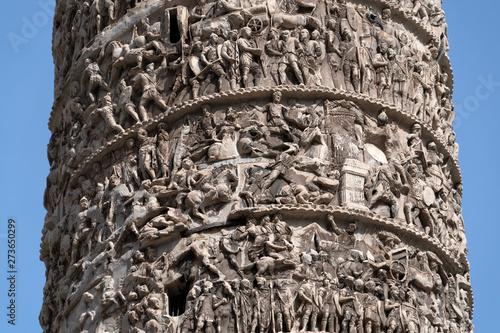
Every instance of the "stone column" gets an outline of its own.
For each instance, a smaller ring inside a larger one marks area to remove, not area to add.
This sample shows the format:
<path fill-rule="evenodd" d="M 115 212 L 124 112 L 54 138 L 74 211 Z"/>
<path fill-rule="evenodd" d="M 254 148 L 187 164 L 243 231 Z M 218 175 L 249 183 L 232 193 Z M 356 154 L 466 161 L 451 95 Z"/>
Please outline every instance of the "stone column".
<path fill-rule="evenodd" d="M 40 322 L 44 332 L 344 332 L 472 332 L 473 303 L 463 219 L 461 213 L 462 181 L 457 159 L 458 145 L 454 142 L 452 92 L 453 75 L 447 53 L 446 25 L 439 1 L 338 0 L 334 1 L 251 0 L 89 1 L 57 1 L 54 23 L 55 100 L 49 123 L 52 136 L 47 150 L 51 166 L 44 203 L 47 210 L 40 253 L 48 271 Z"/>

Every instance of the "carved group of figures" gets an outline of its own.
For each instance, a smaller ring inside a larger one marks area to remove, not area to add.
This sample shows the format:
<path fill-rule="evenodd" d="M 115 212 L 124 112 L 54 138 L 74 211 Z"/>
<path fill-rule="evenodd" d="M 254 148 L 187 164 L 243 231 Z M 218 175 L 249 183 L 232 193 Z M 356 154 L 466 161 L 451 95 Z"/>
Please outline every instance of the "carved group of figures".
<path fill-rule="evenodd" d="M 388 332 L 437 333 L 471 331 L 471 294 L 463 255 L 467 252 L 461 211 L 462 187 L 452 176 L 458 150 L 451 124 L 453 120 L 449 72 L 444 55 L 447 50 L 446 28 L 439 0 L 390 0 L 376 8 L 343 0 L 309 1 L 193 1 L 174 6 L 174 1 L 146 15 L 125 15 L 141 1 L 70 1 L 58 7 L 55 20 L 56 103 L 48 152 L 51 167 L 45 197 L 47 211 L 40 257 L 49 265 L 40 322 L 46 331 L 151 333 L 156 332 L 229 332 L 248 333 L 312 331 L 352 333 Z M 311 97 L 317 87 L 336 88 L 329 93 L 352 92 L 388 103 L 420 120 L 408 128 L 389 116 L 398 112 L 366 110 L 350 100 Z M 333 211 L 329 216 L 285 219 L 279 213 L 227 222 L 228 216 L 246 216 L 247 210 L 293 208 L 303 212 Z M 398 22 L 402 15 L 384 6 L 393 4 L 432 28 L 436 39 L 426 46 L 421 41 L 423 35 Z M 184 115 L 165 114 L 165 124 L 156 119 L 175 104 L 220 92 L 222 102 L 190 105 Z M 300 85 L 301 89 L 286 87 L 257 91 L 258 99 L 238 100 L 225 96 L 227 91 L 245 88 Z M 339 228 L 333 214 L 338 210 L 376 219 L 398 235 L 364 222 L 350 223 L 342 216 Z M 416 240 L 425 236 L 429 249 L 416 250 Z M 423 124 L 439 142 L 421 135 Z M 219 233 L 200 233 L 224 225 Z M 113 41 L 101 38 L 108 33 L 114 35 Z"/>
<path fill-rule="evenodd" d="M 69 0 L 59 3 L 55 15 L 54 26 L 58 28 L 53 37 L 53 52 L 55 60 L 57 73 L 66 74 L 70 67 L 81 55 L 82 51 L 89 47 L 95 36 L 99 35 L 101 32 L 116 22 L 129 10 L 135 7 L 141 0 Z"/>
<path fill-rule="evenodd" d="M 406 13 L 421 21 L 422 24 L 427 24 L 436 36 L 443 38 L 447 38 L 447 25 L 445 21 L 445 14 L 441 7 L 442 3 L 442 0 L 388 0 L 389 4 L 399 6 Z"/>
<path fill-rule="evenodd" d="M 192 235 L 181 240 L 175 247 L 165 252 L 155 247 L 147 247 L 142 250 L 123 248 L 110 242 L 103 253 L 88 255 L 84 267 L 67 271 L 53 270 L 50 277 L 62 279 L 64 293 L 53 295 L 46 288 L 46 297 L 54 297 L 59 309 L 63 309 L 62 315 L 71 314 L 67 322 L 52 319 L 43 324 L 83 332 L 182 332 L 284 332 L 313 331 L 350 333 L 369 332 L 399 332 L 430 333 L 467 331 L 471 329 L 471 302 L 470 285 L 467 275 L 445 273 L 445 265 L 434 252 L 416 249 L 408 244 L 413 241 L 407 237 L 365 226 L 360 234 L 360 223 L 346 221 L 341 228 L 332 214 L 305 223 L 298 218 L 287 221 L 279 214 L 248 218 L 243 226 L 222 230 L 216 235 Z M 115 263 L 128 266 L 126 271 L 113 272 L 112 268 Z M 72 319 L 72 309 L 84 309 L 78 318 Z M 74 279 L 76 275 L 86 279 Z"/>
<path fill-rule="evenodd" d="M 301 104 L 293 97 L 282 103 L 282 92 L 274 91 L 271 102 L 260 105 L 244 102 L 237 108 L 220 106 L 213 110 L 209 105 L 201 105 L 201 113 L 191 114 L 169 126 L 161 122 L 155 130 L 139 129 L 135 138 L 124 139 L 123 147 L 106 155 L 71 183 L 68 175 L 51 173 L 46 194 L 46 204 L 49 210 L 44 231 L 45 239 L 57 238 L 63 231 L 59 220 L 64 217 L 70 222 L 63 227 L 75 237 L 65 243 L 69 264 L 75 264 L 96 244 L 103 246 L 109 241 L 120 242 L 132 232 L 141 242 L 149 242 L 200 225 L 223 220 L 231 210 L 270 205 L 331 206 L 350 206 L 344 198 L 350 195 L 349 188 L 356 187 L 354 205 L 420 231 L 436 239 L 456 255 L 466 251 L 463 220 L 461 216 L 462 185 L 453 183 L 450 173 L 450 156 L 446 159 L 438 150 L 434 142 L 425 143 L 421 137 L 421 125 L 414 124 L 409 133 L 396 126 L 383 111 L 375 118 L 363 113 L 359 106 L 346 100 L 308 102 Z M 367 172 L 361 177 L 351 174 L 345 167 L 353 160 L 366 167 Z M 358 177 L 358 183 L 350 183 L 350 177 Z M 69 186 L 65 196 L 57 192 Z"/>
<path fill-rule="evenodd" d="M 109 42 L 77 62 L 79 74 L 67 77 L 70 93 L 60 95 L 61 115 L 57 129 L 58 135 L 68 135 L 71 131 L 78 140 L 88 140 L 92 133 L 101 133 L 90 147 L 98 147 L 136 123 L 144 121 L 164 111 L 172 104 L 204 95 L 255 86 L 295 85 L 322 86 L 355 92 L 390 103 L 428 124 L 447 140 L 454 117 L 449 78 L 446 69 L 440 65 L 445 50 L 442 44 L 424 45 L 401 24 L 394 20 L 389 7 L 379 11 L 364 5 L 354 5 L 344 1 L 309 3 L 301 2 L 285 7 L 288 1 L 259 4 L 247 10 L 222 1 L 206 3 L 202 0 L 194 7 L 177 6 L 152 15 L 128 26 L 121 39 Z"/>
<path fill-rule="evenodd" d="M 186 272 L 180 282 L 191 285 L 184 314 L 180 322 L 181 332 L 284 332 L 312 331 L 335 332 L 431 332 L 452 331 L 460 326 L 469 327 L 466 283 L 458 290 L 454 277 L 441 277 L 439 270 L 440 260 L 431 252 L 419 252 L 403 246 L 396 235 L 382 231 L 373 240 L 372 247 L 381 246 L 381 257 L 368 259 L 370 248 L 364 252 L 359 250 L 361 243 L 356 240 L 356 223 L 351 223 L 344 229 L 339 228 L 330 214 L 326 219 L 332 233 L 327 232 L 316 224 L 308 225 L 300 231 L 286 224 L 280 214 L 273 216 L 264 215 L 259 222 L 254 218 L 249 219 L 245 227 L 241 227 L 232 232 L 222 232 L 218 250 L 207 245 L 206 255 L 213 256 L 216 266 L 208 265 L 186 278 Z M 461 294 L 461 309 L 452 307 L 457 291 Z M 442 303 L 437 299 L 445 294 L 452 296 Z M 176 271 L 174 260 L 169 271 Z M 224 266 L 224 274 L 218 270 Z"/>

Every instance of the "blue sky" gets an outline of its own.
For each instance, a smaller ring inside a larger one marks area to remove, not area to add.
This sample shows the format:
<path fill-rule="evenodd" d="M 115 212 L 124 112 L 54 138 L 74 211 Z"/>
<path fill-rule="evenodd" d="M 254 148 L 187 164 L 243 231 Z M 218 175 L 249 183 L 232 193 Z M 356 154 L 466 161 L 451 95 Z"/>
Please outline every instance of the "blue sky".
<path fill-rule="evenodd" d="M 42 203 L 46 177 L 49 171 L 46 150 L 50 135 L 47 124 L 53 101 L 53 64 L 51 56 L 51 41 L 53 0 L 25 0 L 4 2 L 0 23 L 1 53 L 1 94 L 3 121 L 0 121 L 1 150 L 0 177 L 1 182 L 0 199 L 0 332 L 41 332 L 38 321 L 45 279 L 43 263 L 39 261 L 39 247 L 45 212 Z M 468 241 L 471 276 L 475 299 L 474 323 L 478 332 L 498 332 L 497 315 L 500 290 L 497 286 L 500 274 L 499 253 L 500 219 L 496 213 L 500 203 L 495 194 L 500 186 L 499 163 L 500 125 L 500 67 L 498 63 L 500 48 L 498 43 L 500 30 L 498 19 L 500 12 L 500 1 L 445 0 L 443 5 L 449 26 L 450 56 L 454 70 L 454 101 L 457 113 L 456 130 L 460 151 L 459 158 L 464 181 L 463 209 Z M 8 288 L 7 279 L 7 223 L 9 218 L 14 218 L 17 226 L 17 315 L 16 326 L 7 325 Z"/>

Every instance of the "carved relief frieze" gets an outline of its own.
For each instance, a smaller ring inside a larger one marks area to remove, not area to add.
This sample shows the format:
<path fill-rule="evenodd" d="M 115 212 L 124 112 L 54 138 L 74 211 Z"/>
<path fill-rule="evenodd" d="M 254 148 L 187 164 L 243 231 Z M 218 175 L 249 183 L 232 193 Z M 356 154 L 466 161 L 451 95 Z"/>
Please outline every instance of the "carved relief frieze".
<path fill-rule="evenodd" d="M 448 56 L 447 28 L 440 0 L 199 0 L 140 1 L 138 0 L 58 1 L 54 22 L 55 101 L 49 125 L 52 133 L 47 152 L 51 168 L 44 197 L 46 213 L 40 254 L 48 269 L 40 322 L 45 332 L 119 332 L 148 333 L 255 332 L 410 333 L 471 332 L 473 302 L 461 205 L 462 189 L 453 124 L 453 78 Z"/>
<path fill-rule="evenodd" d="M 318 331 L 336 332 L 339 328 L 349 332 L 359 329 L 372 329 L 383 332 L 391 332 L 409 325 L 415 325 L 416 329 L 438 330 L 444 328 L 470 327 L 471 305 L 470 284 L 466 275 L 447 273 L 448 268 L 434 251 L 424 250 L 392 232 L 381 230 L 353 220 L 338 219 L 331 214 L 322 215 L 306 221 L 299 215 L 262 214 L 242 220 L 239 226 L 221 230 L 216 234 L 191 234 L 174 245 L 146 246 L 130 249 L 117 259 L 127 270 L 112 271 L 113 262 L 106 264 L 106 256 L 115 255 L 119 245 L 109 248 L 86 265 L 103 268 L 95 271 L 94 280 L 87 279 L 85 286 L 68 280 L 68 290 L 63 307 L 86 307 L 85 314 L 75 319 L 79 327 L 110 326 L 114 331 L 145 332 L 165 331 L 200 332 L 216 330 L 231 332 Z M 98 323 L 91 320 L 96 317 L 102 318 Z M 415 320 L 409 321 L 408 316 L 413 316 Z"/>
<path fill-rule="evenodd" d="M 103 43 L 85 54 L 85 58 L 76 59 L 75 69 L 68 78 L 67 86 L 74 86 L 71 100 L 62 97 L 54 122 L 59 129 L 66 132 L 73 126 L 69 120 L 80 116 L 83 123 L 111 137 L 138 122 L 143 122 L 166 110 L 167 106 L 215 93 L 258 86 L 292 85 L 321 86 L 347 92 L 356 92 L 371 98 L 377 98 L 417 117 L 447 139 L 453 119 L 453 106 L 451 102 L 451 81 L 448 68 L 442 66 L 445 50 L 439 41 L 420 40 L 418 36 L 405 29 L 398 16 L 392 16 L 390 7 L 379 10 L 361 3 L 335 2 L 322 2 L 299 5 L 280 4 L 273 1 L 260 3 L 247 10 L 222 1 L 207 3 L 203 2 L 193 7 L 188 4 L 158 9 L 142 19 L 122 24 L 114 40 Z M 419 6 L 416 1 L 417 12 L 426 12 L 435 6 Z"/>

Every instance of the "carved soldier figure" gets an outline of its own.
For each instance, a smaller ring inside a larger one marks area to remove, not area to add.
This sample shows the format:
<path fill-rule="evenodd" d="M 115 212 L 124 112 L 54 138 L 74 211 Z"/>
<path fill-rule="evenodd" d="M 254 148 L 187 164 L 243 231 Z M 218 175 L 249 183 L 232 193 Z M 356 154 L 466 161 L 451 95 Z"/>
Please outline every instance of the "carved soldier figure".
<path fill-rule="evenodd" d="M 272 306 L 271 301 L 271 289 L 267 280 L 263 277 L 255 277 L 256 285 L 256 289 L 254 295 L 256 302 L 256 306 L 254 309 L 254 318 L 251 329 L 250 333 L 255 333 L 258 326 L 259 328 L 259 332 L 266 332 L 271 324 L 271 317 L 272 315 L 271 310 Z"/>
<path fill-rule="evenodd" d="M 291 131 L 285 119 L 284 112 L 286 112 L 285 107 L 281 103 L 282 93 L 278 90 L 273 93 L 273 102 L 269 103 L 262 107 L 253 106 L 259 111 L 262 112 L 267 111 L 268 126 L 271 132 L 274 133 L 286 135 L 288 138 L 293 140 L 294 137 L 292 136 Z"/>
<path fill-rule="evenodd" d="M 445 185 L 445 176 L 442 169 L 443 165 L 443 155 L 438 152 L 436 144 L 434 142 L 430 142 L 427 146 L 426 162 L 427 162 L 424 166 L 425 175 L 427 176 L 428 183 L 435 193 L 438 193 Z"/>
<path fill-rule="evenodd" d="M 455 132 L 451 131 L 447 138 L 447 144 L 448 148 L 453 156 L 456 158 L 458 157 L 459 150 L 459 146 L 457 142 L 456 144 L 456 136 Z"/>
<path fill-rule="evenodd" d="M 211 263 L 207 242 L 206 240 L 196 240 L 196 237 L 192 237 L 189 241 L 190 243 L 185 250 L 176 257 L 172 262 L 177 262 L 185 257 L 186 255 L 191 254 L 193 255 L 195 260 L 193 264 L 194 268 L 200 270 L 202 265 L 211 272 L 217 275 L 222 280 L 225 276 L 215 265 Z"/>
<path fill-rule="evenodd" d="M 227 76 L 230 82 L 230 86 L 233 91 L 239 87 L 238 83 L 240 79 L 240 54 L 239 39 L 237 43 L 237 30 L 230 30 L 228 33 L 228 39 L 223 42 L 221 50 L 221 56 L 225 62 L 225 66 L 227 70 Z"/>
<path fill-rule="evenodd" d="M 106 220 L 106 224 L 109 225 L 110 230 L 114 231 L 115 216 L 120 215 L 124 220 L 125 201 L 133 195 L 129 190 L 126 185 L 120 183 L 120 179 L 116 175 L 112 175 L 110 179 L 110 185 L 111 189 L 110 198 L 110 203 L 108 211 L 108 215 Z M 121 222 L 123 223 L 123 219 Z"/>
<path fill-rule="evenodd" d="M 328 10 L 330 15 L 334 17 L 337 17 L 341 20 L 338 24 L 342 33 L 345 29 L 350 29 L 349 23 L 347 19 L 348 15 L 347 10 L 348 12 L 348 7 L 346 1 L 347 0 L 337 0 L 334 2 L 330 2 L 329 8 Z"/>
<path fill-rule="evenodd" d="M 344 79 L 344 83 L 347 90 L 352 90 L 356 92 L 360 92 L 360 79 L 359 62 L 357 48 L 351 32 L 350 30 L 344 30 L 342 33 L 342 38 L 340 44 L 340 49 L 342 53 L 342 59 Z"/>
<path fill-rule="evenodd" d="M 392 20 L 391 19 L 391 9 L 389 8 L 385 8 L 382 10 L 381 19 L 381 24 L 384 31 L 391 36 L 396 36 L 396 29 Z"/>
<path fill-rule="evenodd" d="M 182 160 L 181 166 L 182 165 L 181 169 L 176 172 L 173 177 L 172 180 L 171 188 L 180 191 L 184 191 L 191 190 L 194 183 L 194 177 L 196 172 L 196 168 L 193 163 L 191 159 L 186 158 Z"/>
<path fill-rule="evenodd" d="M 363 302 L 364 314 L 363 318 L 364 324 L 364 333 L 380 333 L 384 317 L 385 317 L 385 313 L 381 305 L 383 304 L 379 300 L 374 294 L 376 286 L 375 281 L 370 280 L 365 283 L 365 292 Z"/>
<path fill-rule="evenodd" d="M 431 109 L 439 105 L 442 101 L 437 100 L 436 89 L 436 85 L 440 82 L 441 78 L 441 70 L 440 66 L 438 62 L 438 49 L 435 47 L 430 47 L 428 51 L 423 54 L 422 60 L 423 70 L 423 74 L 429 88 L 426 88 L 425 93 L 425 104 L 427 108 Z"/>
<path fill-rule="evenodd" d="M 394 49 L 390 48 L 387 53 L 387 56 L 389 63 L 390 82 L 392 85 L 392 94 L 395 106 L 403 109 L 408 91 L 407 80 L 408 72 L 406 66 L 406 58 L 396 55 L 396 51 Z"/>
<path fill-rule="evenodd" d="M 100 33 L 101 29 L 101 16 L 99 12 L 99 1 L 89 1 L 87 2 L 89 6 L 89 14 L 88 29 L 87 34 L 92 38 L 96 35 Z"/>
<path fill-rule="evenodd" d="M 216 128 L 217 126 L 215 116 L 210 110 L 210 106 L 207 104 L 205 104 L 201 106 L 202 113 L 202 117 L 201 120 L 199 124 L 199 129 L 201 129 L 203 133 L 204 137 L 204 139 L 217 141 L 216 136 Z"/>
<path fill-rule="evenodd" d="M 132 87 L 127 85 L 125 79 L 121 79 L 118 85 L 118 90 L 119 94 L 118 97 L 117 112 L 120 114 L 119 123 L 123 124 L 126 117 L 126 115 L 130 115 L 135 121 L 135 122 L 139 122 L 140 120 L 139 116 L 135 110 L 135 106 L 131 99 L 132 97 Z M 141 117 L 145 119 L 143 114 Z M 147 120 L 147 114 L 146 117 Z"/>
<path fill-rule="evenodd" d="M 264 243 L 267 238 L 266 236 L 268 232 L 264 227 L 260 225 L 256 225 L 257 221 L 254 218 L 248 219 L 247 224 L 245 230 L 236 240 L 242 240 L 248 237 L 251 241 L 251 245 L 248 251 L 248 256 L 251 261 L 256 261 L 260 257 L 261 257 L 264 252 Z"/>
<path fill-rule="evenodd" d="M 189 72 L 189 58 L 190 44 L 184 44 L 182 48 L 182 52 L 180 56 L 176 60 L 169 64 L 169 67 L 175 71 L 176 71 L 174 82 L 171 91 L 168 102 L 168 105 L 172 105 L 175 101 L 179 92 L 187 85 Z"/>
<path fill-rule="evenodd" d="M 270 72 L 275 84 L 278 85 L 280 84 L 280 79 L 278 73 L 278 64 L 281 56 L 281 52 L 279 48 L 280 40 L 279 36 L 279 31 L 275 28 L 270 28 L 269 31 L 267 40 L 265 44 L 264 49 L 268 57 L 268 62 L 264 69 L 265 71 L 266 69 Z"/>
<path fill-rule="evenodd" d="M 273 311 L 275 318 L 276 332 L 283 332 L 287 331 L 290 332 L 293 326 L 293 301 L 290 288 L 286 284 L 288 280 L 276 280 L 275 283 L 274 302 L 272 303 Z"/>
<path fill-rule="evenodd" d="M 278 67 L 278 71 L 280 80 L 280 84 L 286 84 L 287 79 L 286 69 L 291 68 L 300 84 L 305 84 L 304 79 L 301 71 L 298 64 L 298 55 L 304 51 L 298 39 L 290 36 L 290 31 L 284 30 L 281 35 L 281 39 L 278 43 L 278 49 L 281 53 L 282 56 L 279 63 Z"/>
<path fill-rule="evenodd" d="M 110 93 L 109 93 L 100 99 L 99 103 L 99 107 L 93 111 L 96 114 L 100 115 L 105 121 L 108 125 L 110 127 L 114 130 L 118 132 L 124 132 L 124 129 L 120 125 L 116 123 L 114 116 L 113 111 L 115 105 L 112 103 L 112 99 Z"/>
<path fill-rule="evenodd" d="M 83 74 L 81 86 L 83 87 L 87 87 L 88 96 L 92 105 L 96 100 L 94 94 L 99 87 L 105 90 L 110 91 L 110 89 L 107 84 L 104 80 L 102 76 L 100 71 L 99 66 L 96 62 L 92 62 L 91 58 L 87 58 L 85 61 L 86 68 Z M 88 82 L 85 86 L 84 82 Z M 97 92 L 97 97 L 99 95 Z"/>
<path fill-rule="evenodd" d="M 417 164 L 421 164 L 424 157 L 425 152 L 425 148 L 422 141 L 421 136 L 421 126 L 419 123 L 415 123 L 412 127 L 410 133 L 407 138 L 407 143 L 410 150 L 410 160 Z"/>
<path fill-rule="evenodd" d="M 115 20 L 115 4 L 114 0 L 103 0 L 100 4 L 104 7 L 100 9 L 102 17 L 107 17 L 107 19 L 108 19 L 106 23 L 108 25 Z"/>
<path fill-rule="evenodd" d="M 95 310 L 90 310 L 91 308 L 91 304 L 94 298 L 94 295 L 88 292 L 87 292 L 83 294 L 84 300 L 84 301 L 88 310 L 80 315 L 79 320 L 78 329 L 83 332 L 87 332 L 90 326 L 94 321 L 96 314 Z"/>
<path fill-rule="evenodd" d="M 231 299 L 234 298 L 234 293 L 229 283 L 225 281 L 221 281 L 220 285 L 217 289 L 216 294 L 219 306 L 214 310 L 215 317 L 216 329 L 217 333 L 229 332 L 229 328 L 230 318 L 232 316 L 232 312 Z"/>
<path fill-rule="evenodd" d="M 298 298 L 301 303 L 299 307 L 299 313 L 302 313 L 301 324 L 301 332 L 310 331 L 316 330 L 317 318 L 319 309 L 318 306 L 318 297 L 315 284 L 311 281 L 307 281 L 299 287 L 298 294 Z"/>
<path fill-rule="evenodd" d="M 398 217 L 399 209 L 399 199 L 401 191 L 404 187 L 400 180 L 395 177 L 389 165 L 382 165 L 377 168 L 373 187 L 373 191 L 369 200 L 369 207 L 374 208 L 381 203 L 389 205 L 391 212 L 391 217 L 396 218 Z"/>
<path fill-rule="evenodd" d="M 148 120 L 148 116 L 146 108 L 149 104 L 152 101 L 163 110 L 167 109 L 167 106 L 160 94 L 162 90 L 157 81 L 157 76 L 159 72 L 163 70 L 166 64 L 162 63 L 162 64 L 159 68 L 155 70 L 154 67 L 155 67 L 154 63 L 151 63 L 146 66 L 146 72 L 137 74 L 134 78 L 134 85 L 142 87 L 142 95 L 139 104 L 139 113 L 144 121 Z"/>
<path fill-rule="evenodd" d="M 133 39 L 130 44 L 126 44 L 121 47 L 121 56 L 114 61 L 111 66 L 111 73 L 110 84 L 113 85 L 119 78 L 126 70 L 130 69 L 128 75 L 135 73 L 142 68 L 144 47 L 133 44 Z M 112 46 L 117 42 L 112 42 L 108 45 Z M 135 67 L 131 68 L 133 64 L 137 65 Z M 134 26 L 134 33 L 137 27 Z"/>
<path fill-rule="evenodd" d="M 339 282 L 335 279 L 332 284 L 328 278 L 323 281 L 323 286 L 318 290 L 319 309 L 321 317 L 321 323 L 319 329 L 320 331 L 333 333 L 338 331 L 338 318 L 341 313 L 341 309 L 339 300 L 338 283 Z M 328 326 L 328 332 L 327 329 L 327 324 Z"/>
<path fill-rule="evenodd" d="M 241 31 L 241 37 L 237 41 L 237 43 L 239 50 L 242 81 L 243 87 L 249 87 L 251 83 L 253 83 L 253 86 L 258 86 L 260 81 L 261 73 L 261 69 L 255 58 L 261 56 L 261 49 L 259 48 L 254 40 L 252 40 L 252 35 L 251 28 L 247 27 L 243 27 Z M 253 77 L 253 82 L 252 82 L 247 78 L 250 73 Z"/>
<path fill-rule="evenodd" d="M 74 62 L 79 58 L 81 49 L 87 44 L 88 40 L 88 36 L 86 31 L 89 17 L 85 11 L 85 7 L 88 9 L 88 3 L 86 6 L 84 4 L 84 9 L 78 9 L 74 17 L 72 26 L 71 27 L 71 37 L 74 43 L 73 54 L 72 61 Z"/>
<path fill-rule="evenodd" d="M 423 68 L 421 63 L 416 63 L 414 66 L 414 71 L 412 74 L 413 82 L 413 95 L 412 99 L 414 103 L 412 110 L 412 114 L 420 118 L 422 121 L 426 121 L 425 114 L 426 116 L 427 111 L 425 107 L 424 101 L 425 92 L 430 90 L 430 86 L 426 83 L 426 79 L 423 72 Z"/>
<path fill-rule="evenodd" d="M 228 261 L 243 279 L 243 274 L 239 265 L 237 261 L 236 255 L 240 252 L 240 248 L 238 246 L 235 250 L 234 242 L 232 240 L 232 235 L 226 230 L 222 230 L 219 245 L 221 252 Z"/>
<path fill-rule="evenodd" d="M 439 76 L 439 80 L 440 81 L 436 82 L 435 89 L 436 97 L 438 105 L 438 106 L 445 107 L 447 97 L 448 97 L 450 93 L 450 89 L 447 85 L 448 79 L 448 74 L 446 73 L 440 73 L 442 74 Z"/>
<path fill-rule="evenodd" d="M 149 179 L 154 180 L 156 177 L 156 171 L 158 164 L 157 160 L 156 143 L 156 137 L 149 137 L 147 131 L 141 128 L 137 133 L 138 138 L 140 143 L 138 158 L 139 156 L 139 168 L 142 172 L 143 180 Z"/>
<path fill-rule="evenodd" d="M 170 164 L 169 151 L 170 149 L 169 144 L 169 140 L 170 136 L 166 130 L 167 126 L 165 123 L 160 123 L 158 126 L 158 133 L 157 137 L 158 145 L 156 152 L 157 158 L 160 174 L 159 177 L 166 178 L 170 177 Z"/>
<path fill-rule="evenodd" d="M 215 319 L 214 312 L 217 308 L 217 301 L 216 296 L 212 293 L 213 283 L 207 280 L 202 283 L 202 292 L 199 297 L 195 301 L 196 327 L 195 333 L 199 333 L 204 332 L 213 333 L 213 323 Z"/>
<path fill-rule="evenodd" d="M 137 157 L 134 153 L 129 153 L 124 157 L 122 164 L 122 172 L 121 170 L 122 178 L 122 182 L 128 186 L 130 193 L 134 191 L 136 187 L 139 187 L 141 183 L 137 168 Z M 135 148 L 135 141 L 133 138 L 129 138 L 126 142 L 126 149 L 131 149 Z"/>
<path fill-rule="evenodd" d="M 327 217 L 327 223 L 330 228 L 334 233 L 338 235 L 338 242 L 343 245 L 346 246 L 352 246 L 355 244 L 356 240 L 354 234 L 357 229 L 357 227 L 355 223 L 351 223 L 347 226 L 345 230 L 340 229 L 335 222 L 333 214 L 329 214 Z"/>
<path fill-rule="evenodd" d="M 155 294 L 150 294 L 147 298 L 147 302 L 146 315 L 148 319 L 145 325 L 146 332 L 150 331 L 151 332 L 158 332 L 159 325 L 162 323 L 162 303 L 159 297 L 154 295 Z"/>
<path fill-rule="evenodd" d="M 132 203 L 131 213 L 124 222 L 125 228 L 130 228 L 134 234 L 139 235 L 138 224 L 139 228 L 143 222 L 144 224 L 143 218 L 152 212 L 156 211 L 161 207 L 155 194 L 150 193 L 151 181 L 149 180 L 144 180 L 141 184 L 140 188 L 136 191 L 131 199 L 128 200 L 133 202 Z M 125 233 L 121 233 L 119 241 L 121 241 Z"/>
<path fill-rule="evenodd" d="M 195 22 L 205 18 L 207 9 L 206 6 L 207 6 L 206 2 L 208 2 L 205 0 L 197 0 L 197 5 L 193 7 L 193 8 L 190 13 L 189 18 L 189 22 L 190 24 L 195 23 Z"/>
<path fill-rule="evenodd" d="M 339 87 L 338 73 L 341 68 L 341 62 L 342 52 L 340 48 L 341 43 L 337 34 L 336 27 L 337 29 L 337 23 L 335 19 L 331 17 L 326 23 L 327 30 L 325 34 L 325 39 L 327 56 L 328 62 L 333 80 L 334 87 Z"/>
<path fill-rule="evenodd" d="M 234 315 L 229 317 L 229 327 L 232 331 L 237 332 L 241 332 L 240 325 L 240 317 L 241 313 L 240 306 L 240 279 L 234 279 L 229 282 L 230 286 L 233 292 L 233 296 L 230 300 L 232 311 Z"/>
<path fill-rule="evenodd" d="M 202 290 L 200 286 L 201 281 L 197 281 L 189 292 L 187 296 L 186 303 L 186 308 L 179 325 L 180 333 L 189 333 L 193 331 L 195 327 L 196 321 L 195 323 L 197 313 L 195 307 L 195 303 L 198 299 Z"/>
<path fill-rule="evenodd" d="M 389 314 L 387 318 L 387 333 L 402 333 L 403 331 L 402 322 L 403 318 L 401 316 L 401 307 L 399 294 L 399 288 L 396 286 L 392 286 L 389 291 L 389 297 L 384 302 L 384 307 L 385 311 L 389 311 Z"/>
<path fill-rule="evenodd" d="M 376 76 L 374 67 L 372 63 L 372 50 L 371 39 L 373 38 L 370 31 L 370 28 L 365 28 L 369 31 L 359 36 L 360 44 L 358 48 L 358 55 L 360 71 L 361 93 L 365 94 L 371 97 L 375 97 L 374 89 Z M 365 27 L 365 24 L 362 26 Z"/>
<path fill-rule="evenodd" d="M 242 279 L 240 283 L 240 316 L 241 324 L 240 328 L 241 332 L 249 332 L 251 329 L 254 314 L 256 306 L 255 307 L 254 301 L 255 301 L 253 292 L 251 284 L 248 279 Z"/>
<path fill-rule="evenodd" d="M 379 53 L 376 54 L 373 61 L 373 66 L 375 67 L 376 75 L 376 82 L 378 87 L 377 94 L 378 98 L 383 99 L 384 90 L 391 84 L 389 75 L 388 71 L 389 61 L 387 57 L 387 53 L 389 48 L 387 42 L 381 42 L 378 47 Z"/>
<path fill-rule="evenodd" d="M 214 74 L 218 83 L 219 92 L 223 91 L 222 83 L 222 79 L 226 79 L 226 72 L 221 63 L 223 59 L 222 58 L 218 48 L 219 44 L 218 42 L 219 38 L 217 34 L 211 33 L 209 43 L 203 50 L 200 57 L 201 60 L 205 65 L 207 69 L 206 70 L 210 73 L 209 78 Z"/>
<path fill-rule="evenodd" d="M 309 31 L 306 29 L 301 29 L 299 41 L 301 42 L 304 51 L 301 55 L 300 60 L 300 65 L 304 78 L 306 84 L 310 85 L 314 83 L 316 85 L 321 85 L 320 61 L 324 59 L 325 53 L 324 47 L 319 40 L 319 31 L 315 30 L 309 36 Z"/>
<path fill-rule="evenodd" d="M 76 215 L 75 222 L 75 226 L 76 231 L 72 241 L 71 264 L 73 264 L 77 262 L 79 246 L 82 241 L 86 241 L 87 245 L 87 250 L 90 251 L 91 250 L 92 240 L 89 236 L 89 231 L 90 233 L 92 227 L 96 227 L 89 224 L 91 219 L 87 215 L 89 204 L 87 197 L 81 197 L 80 202 L 81 212 Z"/>
<path fill-rule="evenodd" d="M 433 236 L 434 232 L 433 231 L 432 218 L 429 211 L 429 208 L 425 202 L 423 197 L 426 184 L 421 178 L 421 174 L 419 171 L 418 166 L 414 164 L 410 164 L 407 169 L 408 171 L 408 182 L 410 189 L 408 195 L 408 202 L 404 204 L 404 208 L 407 224 L 415 224 L 413 210 L 416 209 L 415 213 L 419 218 L 426 233 Z"/>
<path fill-rule="evenodd" d="M 409 333 L 416 333 L 420 332 L 420 322 L 418 314 L 418 308 L 417 310 L 418 303 L 416 295 L 412 289 L 408 289 L 406 295 L 407 295 L 406 302 L 403 302 L 402 307 L 402 311 L 404 320 L 403 324 L 405 327 L 405 331 Z"/>
<path fill-rule="evenodd" d="M 189 62 L 191 71 L 195 76 L 188 81 L 192 85 L 192 89 L 193 99 L 198 98 L 201 87 L 200 82 L 204 81 L 207 77 L 207 72 L 211 67 L 202 70 L 203 65 L 205 64 L 202 59 L 202 52 L 204 51 L 202 42 L 198 40 L 193 43 L 190 56 L 189 57 Z"/>
<path fill-rule="evenodd" d="M 349 288 L 351 287 L 345 287 L 341 289 L 340 294 L 342 314 L 342 320 L 341 325 L 342 329 L 341 333 L 346 333 L 357 332 L 357 328 L 362 328 L 361 317 L 363 313 L 358 299 L 355 297 L 356 293 Z M 358 282 L 358 288 L 361 288 L 361 284 L 362 283 Z M 363 280 L 356 280 L 359 281 Z"/>

